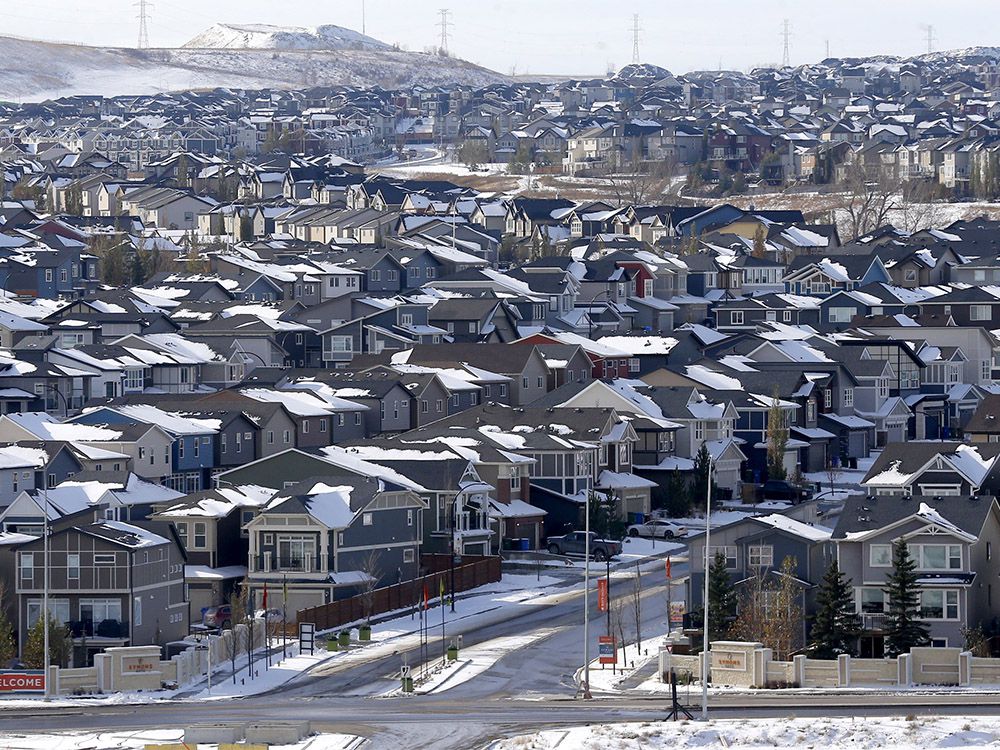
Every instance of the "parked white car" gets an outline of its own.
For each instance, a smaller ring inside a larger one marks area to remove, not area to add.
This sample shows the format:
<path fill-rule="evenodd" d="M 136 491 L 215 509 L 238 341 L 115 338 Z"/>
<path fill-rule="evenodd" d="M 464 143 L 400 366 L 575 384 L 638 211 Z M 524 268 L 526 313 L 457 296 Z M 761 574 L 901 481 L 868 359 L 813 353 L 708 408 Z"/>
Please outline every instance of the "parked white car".
<path fill-rule="evenodd" d="M 686 527 L 672 521 L 657 519 L 651 519 L 645 523 L 632 525 L 628 527 L 627 532 L 629 536 L 659 539 L 670 539 L 684 536 L 688 533 Z"/>

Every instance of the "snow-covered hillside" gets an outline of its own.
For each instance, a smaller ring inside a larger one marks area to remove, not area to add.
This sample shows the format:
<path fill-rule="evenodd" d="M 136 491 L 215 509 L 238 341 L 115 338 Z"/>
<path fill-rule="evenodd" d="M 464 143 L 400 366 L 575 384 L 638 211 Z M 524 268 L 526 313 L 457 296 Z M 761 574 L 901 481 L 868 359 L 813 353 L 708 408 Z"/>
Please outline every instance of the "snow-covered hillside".
<path fill-rule="evenodd" d="M 199 49 L 289 49 L 312 50 L 347 50 L 351 49 L 380 50 L 390 50 L 390 45 L 350 29 L 332 25 L 323 25 L 316 27 L 284 27 L 260 24 L 220 24 L 214 25 L 183 45 L 184 48 Z"/>
<path fill-rule="evenodd" d="M 225 87 L 248 88 L 296 88 L 327 85 L 380 86 L 388 88 L 407 87 L 414 84 L 483 86 L 507 80 L 502 75 L 461 60 L 428 54 L 388 50 L 350 49 L 202 49 L 184 48 L 143 50 L 60 44 L 0 36 L 0 99 L 36 101 L 59 96 L 149 94 L 182 89 Z"/>

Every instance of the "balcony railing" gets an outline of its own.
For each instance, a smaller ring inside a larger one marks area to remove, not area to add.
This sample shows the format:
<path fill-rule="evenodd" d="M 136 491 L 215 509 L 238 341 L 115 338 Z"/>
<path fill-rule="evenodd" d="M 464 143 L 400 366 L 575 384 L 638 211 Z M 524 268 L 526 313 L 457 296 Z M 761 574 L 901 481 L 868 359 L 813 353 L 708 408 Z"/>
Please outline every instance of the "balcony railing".
<path fill-rule="evenodd" d="M 325 572 L 329 569 L 321 555 L 283 557 L 263 552 L 252 559 L 252 572 L 287 572 L 306 573 Z"/>
<path fill-rule="evenodd" d="M 888 615 L 884 613 L 861 613 L 863 631 L 884 631 L 888 619 Z"/>

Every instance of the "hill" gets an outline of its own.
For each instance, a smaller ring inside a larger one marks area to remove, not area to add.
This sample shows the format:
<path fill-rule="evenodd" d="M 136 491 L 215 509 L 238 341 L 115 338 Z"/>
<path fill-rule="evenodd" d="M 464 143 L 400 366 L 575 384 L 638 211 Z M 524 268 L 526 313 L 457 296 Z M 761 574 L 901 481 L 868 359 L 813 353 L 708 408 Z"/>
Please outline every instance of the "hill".
<path fill-rule="evenodd" d="M 283 27 L 261 24 L 243 25 L 219 23 L 214 25 L 185 44 L 182 48 L 207 49 L 248 49 L 353 50 L 392 50 L 390 45 L 355 31 L 334 25 L 324 25 L 310 28 L 302 27 Z"/>
<path fill-rule="evenodd" d="M 228 32 L 208 35 L 212 29 L 189 42 L 210 45 L 204 48 L 185 47 L 142 50 L 56 43 L 0 36 L 0 99 L 37 101 L 61 96 L 151 94 L 164 91 L 221 87 L 244 88 L 296 88 L 339 85 L 394 88 L 418 84 L 483 86 L 507 80 L 506 76 L 461 60 L 429 54 L 395 50 L 371 38 L 335 27 L 321 27 L 304 33 L 283 29 L 264 32 Z M 249 34 L 249 43 L 273 45 L 265 48 L 220 46 L 234 38 L 233 33 Z M 294 46 L 307 42 L 320 48 Z"/>

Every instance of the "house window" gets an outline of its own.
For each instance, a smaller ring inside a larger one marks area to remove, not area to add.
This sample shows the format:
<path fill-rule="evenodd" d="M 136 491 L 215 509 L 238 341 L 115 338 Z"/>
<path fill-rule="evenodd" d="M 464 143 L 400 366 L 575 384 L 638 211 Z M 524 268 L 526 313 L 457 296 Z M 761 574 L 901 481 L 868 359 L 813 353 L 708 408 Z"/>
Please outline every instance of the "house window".
<path fill-rule="evenodd" d="M 815 401 L 810 399 L 807 403 L 807 421 L 811 422 L 816 420 L 816 405 Z"/>
<path fill-rule="evenodd" d="M 731 325 L 744 325 L 744 311 L 731 311 L 730 317 Z"/>
<path fill-rule="evenodd" d="M 53 281 L 53 269 L 45 269 L 45 282 L 50 283 Z"/>
<path fill-rule="evenodd" d="M 507 385 L 505 384 L 500 384 L 499 387 L 499 394 L 502 398 L 507 396 Z"/>
<path fill-rule="evenodd" d="M 544 376 L 538 376 L 536 380 L 537 380 L 537 387 L 540 388 L 544 387 Z"/>
<path fill-rule="evenodd" d="M 194 549 L 203 549 L 207 547 L 207 526 L 206 522 L 194 522 Z"/>
<path fill-rule="evenodd" d="M 116 564 L 116 557 L 115 553 L 95 553 L 93 557 L 93 561 L 95 565 L 112 565 Z"/>
<path fill-rule="evenodd" d="M 284 430 L 283 433 L 283 441 L 286 445 L 290 443 L 290 431 L 288 430 Z"/>
<path fill-rule="evenodd" d="M 177 441 L 178 451 L 178 455 L 179 459 L 183 459 L 185 452 L 185 440 L 182 438 Z"/>
<path fill-rule="evenodd" d="M 200 441 L 195 437 L 193 444 L 193 454 L 196 459 L 200 457 Z"/>
<path fill-rule="evenodd" d="M 67 555 L 67 580 L 72 581 L 78 581 L 80 577 L 80 557 L 79 553 L 71 553 Z"/>
<path fill-rule="evenodd" d="M 380 270 L 372 270 L 370 273 L 372 283 L 373 282 L 380 282 L 381 278 L 381 274 Z"/>
<path fill-rule="evenodd" d="M 962 550 L 961 545 L 929 544 L 922 545 L 913 545 L 913 554 L 917 562 L 918 569 L 925 570 L 962 570 Z"/>
<path fill-rule="evenodd" d="M 402 559 L 403 563 L 413 563 L 415 560 L 415 552 L 413 548 L 407 548 L 403 550 Z"/>
<path fill-rule="evenodd" d="M 327 420 L 324 418 L 319 420 L 319 429 L 320 433 L 327 433 Z"/>
<path fill-rule="evenodd" d="M 773 546 L 769 545 L 751 545 L 748 549 L 748 564 L 752 567 L 771 567 L 773 564 Z"/>
<path fill-rule="evenodd" d="M 970 319 L 973 321 L 991 321 L 991 307 L 988 305 L 970 305 Z"/>
<path fill-rule="evenodd" d="M 831 307 L 829 310 L 829 322 L 834 323 L 849 323 L 852 319 L 856 311 L 855 308 L 849 307 Z"/>
<path fill-rule="evenodd" d="M 891 567 L 892 563 L 892 556 L 891 545 L 887 544 L 873 544 L 869 546 L 870 564 L 871 567 Z"/>
<path fill-rule="evenodd" d="M 373 525 L 373 514 L 369 512 L 370 513 L 364 513 L 362 517 L 363 525 L 365 526 L 369 526 Z"/>
<path fill-rule="evenodd" d="M 175 522 L 178 539 L 180 540 L 182 546 L 186 549 L 188 548 L 188 524 L 185 522 Z"/>
<path fill-rule="evenodd" d="M 873 614 L 884 613 L 886 606 L 885 593 L 882 589 L 870 588 L 863 588 L 860 593 L 860 612 L 868 614 Z"/>
<path fill-rule="evenodd" d="M 786 310 L 784 311 L 783 312 L 783 322 L 791 322 L 792 320 L 792 313 L 790 310 Z"/>
<path fill-rule="evenodd" d="M 302 421 L 302 431 L 304 434 L 308 434 L 310 430 L 310 421 L 307 419 Z"/>
<path fill-rule="evenodd" d="M 736 546 L 712 546 L 709 548 L 710 558 L 714 561 L 715 557 L 720 554 L 725 558 L 725 568 L 733 570 L 738 568 L 738 551 Z"/>
<path fill-rule="evenodd" d="M 428 401 L 426 400 L 421 400 L 421 413 L 427 413 L 428 411 Z"/>
<path fill-rule="evenodd" d="M 843 391 L 843 406 L 849 408 L 854 406 L 854 388 L 845 388 Z"/>
<path fill-rule="evenodd" d="M 413 526 L 414 520 L 414 511 L 411 509 L 407 511 L 407 526 Z"/>
<path fill-rule="evenodd" d="M 22 584 L 26 586 L 31 586 L 33 582 L 34 566 L 34 553 L 30 552 L 22 552 L 20 556 L 20 568 Z"/>
<path fill-rule="evenodd" d="M 700 421 L 696 421 L 694 424 L 694 436 L 696 441 L 703 441 L 705 437 L 705 426 L 704 422 Z"/>
<path fill-rule="evenodd" d="M 274 433 L 272 430 L 268 430 L 266 434 L 266 440 L 267 444 L 272 445 L 274 442 Z"/>
<path fill-rule="evenodd" d="M 362 423 L 362 416 L 361 412 L 354 412 L 354 420 L 355 426 L 360 426 Z M 324 428 L 325 426 L 325 419 L 324 421 Z"/>
<path fill-rule="evenodd" d="M 946 590 L 925 590 L 920 592 L 920 617 L 924 619 L 938 619 L 957 620 L 959 616 L 959 590 Z"/>
<path fill-rule="evenodd" d="M 133 598 L 133 624 L 136 626 L 142 626 L 142 599 L 140 595 Z"/>
<path fill-rule="evenodd" d="M 522 378 L 522 387 L 526 389 L 529 388 L 529 378 L 526 376 Z"/>

